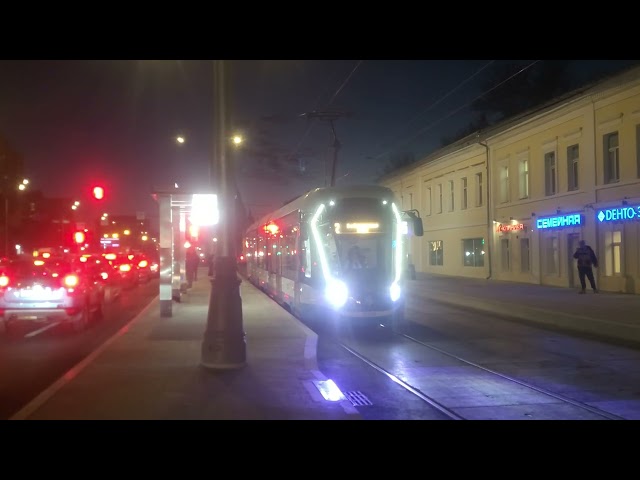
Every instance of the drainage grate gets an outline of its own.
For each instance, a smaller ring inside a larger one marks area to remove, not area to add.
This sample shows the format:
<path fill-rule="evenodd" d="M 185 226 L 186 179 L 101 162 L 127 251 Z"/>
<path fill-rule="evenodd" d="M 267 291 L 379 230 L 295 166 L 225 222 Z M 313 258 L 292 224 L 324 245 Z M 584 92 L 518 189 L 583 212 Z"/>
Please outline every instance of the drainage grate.
<path fill-rule="evenodd" d="M 348 392 L 345 392 L 344 395 L 352 404 L 354 406 L 365 406 L 372 405 L 372 403 L 364 394 L 359 391 L 352 391 Z"/>

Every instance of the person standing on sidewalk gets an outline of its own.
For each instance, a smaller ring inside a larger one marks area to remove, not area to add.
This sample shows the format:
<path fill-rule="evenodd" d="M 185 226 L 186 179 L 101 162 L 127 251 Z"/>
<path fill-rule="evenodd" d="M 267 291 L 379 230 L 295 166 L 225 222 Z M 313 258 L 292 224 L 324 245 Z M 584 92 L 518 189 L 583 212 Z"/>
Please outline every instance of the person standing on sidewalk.
<path fill-rule="evenodd" d="M 578 261 L 577 264 L 578 271 L 581 287 L 580 294 L 584 294 L 586 289 L 586 284 L 585 277 L 588 278 L 591 287 L 594 293 L 598 293 L 593 272 L 593 267 L 598 268 L 598 261 L 594 251 L 584 240 L 580 240 L 579 246 L 573 256 Z"/>

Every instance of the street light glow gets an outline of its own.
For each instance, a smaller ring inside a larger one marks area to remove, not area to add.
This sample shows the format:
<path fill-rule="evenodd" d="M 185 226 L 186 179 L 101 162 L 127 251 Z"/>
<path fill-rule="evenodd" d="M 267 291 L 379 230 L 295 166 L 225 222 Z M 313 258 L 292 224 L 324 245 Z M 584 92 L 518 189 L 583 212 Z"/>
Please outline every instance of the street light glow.
<path fill-rule="evenodd" d="M 176 141 L 181 144 L 185 143 L 185 138 L 182 136 L 180 135 L 176 137 Z"/>
<path fill-rule="evenodd" d="M 242 143 L 243 141 L 243 139 L 241 135 L 234 135 L 232 139 L 232 140 L 235 145 L 238 145 Z"/>
<path fill-rule="evenodd" d="M 27 179 L 23 179 L 22 183 L 25 185 L 27 185 L 29 182 L 29 180 Z"/>
<path fill-rule="evenodd" d="M 18 187 L 19 191 L 20 189 L 21 191 L 26 189 L 26 188 L 25 184 L 20 184 Z"/>

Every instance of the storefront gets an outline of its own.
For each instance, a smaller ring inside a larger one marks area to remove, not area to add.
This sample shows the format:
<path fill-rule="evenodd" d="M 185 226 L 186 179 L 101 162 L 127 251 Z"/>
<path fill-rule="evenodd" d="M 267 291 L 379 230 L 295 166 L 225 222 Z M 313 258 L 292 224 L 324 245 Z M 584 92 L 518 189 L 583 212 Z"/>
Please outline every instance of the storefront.
<path fill-rule="evenodd" d="M 560 213 L 556 215 L 537 217 L 535 223 L 538 234 L 540 269 L 540 284 L 578 288 L 579 281 L 573 255 L 577 248 L 580 240 L 585 238 L 585 215 L 581 211 L 571 213 Z"/>
<path fill-rule="evenodd" d="M 601 290 L 606 291 L 631 293 L 640 294 L 640 201 L 636 202 L 624 201 L 614 206 L 610 205 L 595 209 L 595 218 L 597 230 L 599 266 L 598 274 Z"/>
<path fill-rule="evenodd" d="M 513 220 L 509 223 L 495 223 L 495 247 L 498 254 L 496 257 L 494 265 L 497 267 L 496 278 L 519 281 L 531 282 L 532 278 L 532 272 L 530 226 L 529 222 Z"/>

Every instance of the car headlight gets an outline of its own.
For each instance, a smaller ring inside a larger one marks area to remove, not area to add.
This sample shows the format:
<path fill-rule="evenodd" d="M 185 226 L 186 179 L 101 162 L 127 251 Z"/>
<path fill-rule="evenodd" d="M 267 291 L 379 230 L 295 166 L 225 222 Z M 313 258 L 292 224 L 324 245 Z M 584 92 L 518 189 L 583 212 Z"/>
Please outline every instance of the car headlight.
<path fill-rule="evenodd" d="M 395 302 L 400 298 L 401 294 L 401 290 L 400 286 L 396 283 L 393 283 L 390 287 L 390 297 L 393 302 Z"/>
<path fill-rule="evenodd" d="M 326 288 L 325 293 L 327 300 L 333 307 L 338 308 L 342 307 L 346 302 L 348 298 L 348 289 L 345 283 L 339 280 L 331 279 L 328 284 Z"/>

